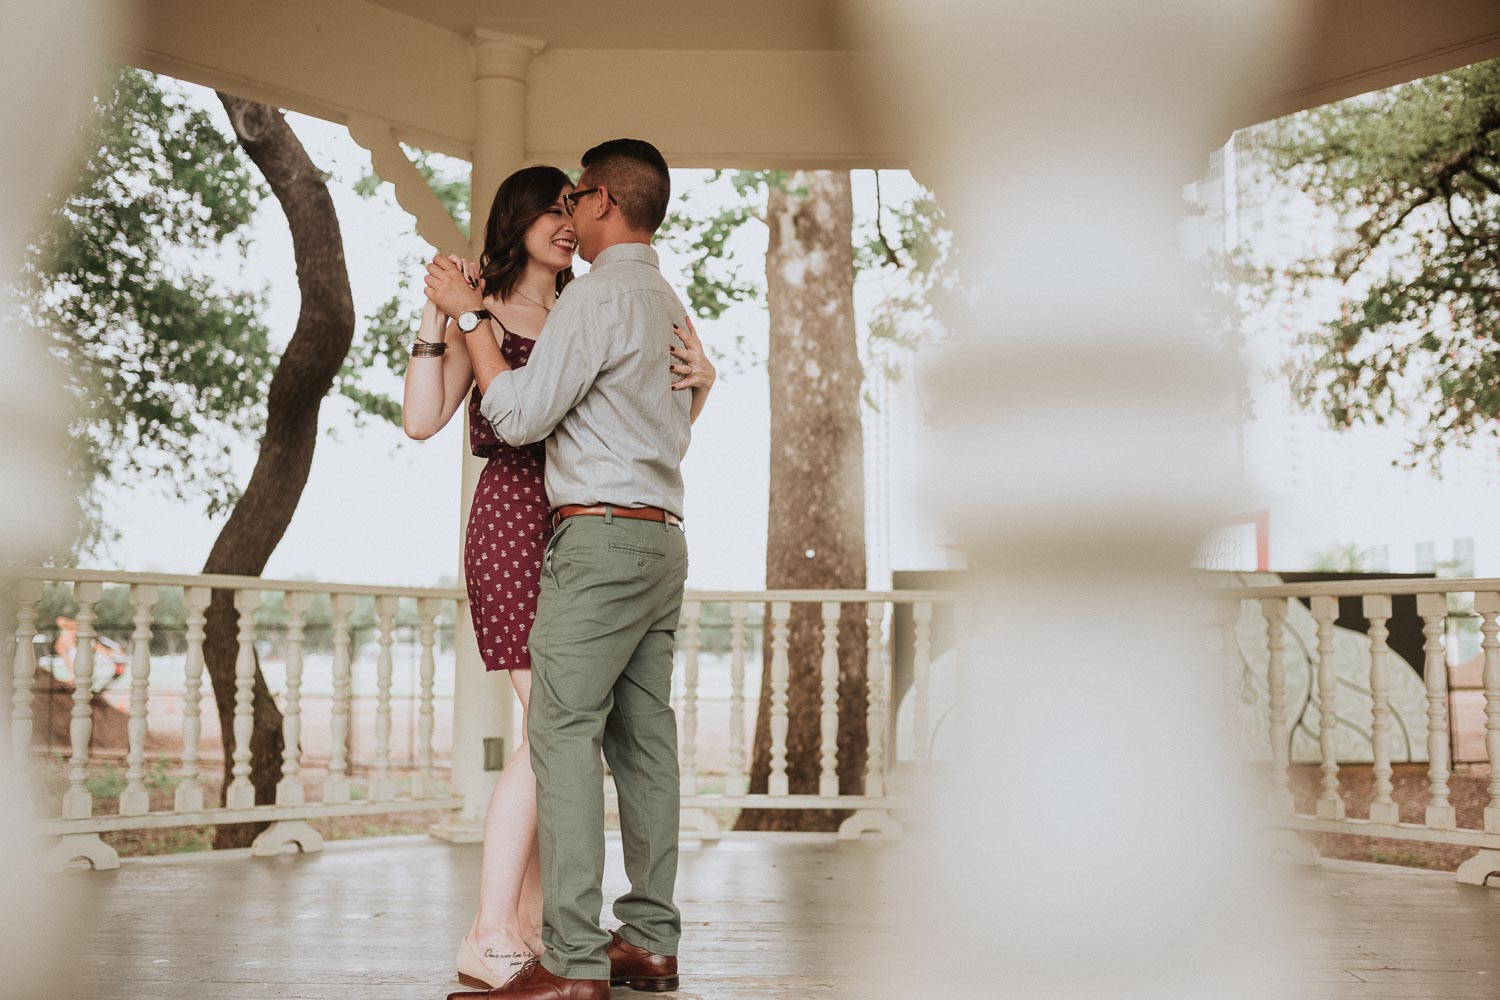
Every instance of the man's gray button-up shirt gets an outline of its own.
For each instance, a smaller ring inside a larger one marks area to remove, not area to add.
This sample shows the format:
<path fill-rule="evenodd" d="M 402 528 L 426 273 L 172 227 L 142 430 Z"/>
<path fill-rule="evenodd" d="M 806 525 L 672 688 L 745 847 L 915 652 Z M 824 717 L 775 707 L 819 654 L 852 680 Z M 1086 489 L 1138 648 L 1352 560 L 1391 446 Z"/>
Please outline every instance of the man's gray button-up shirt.
<path fill-rule="evenodd" d="M 676 341 L 672 329 L 687 314 L 674 291 L 661 275 L 657 253 L 649 245 L 632 243 L 610 246 L 598 254 L 590 271 L 569 284 L 552 311 L 524 368 L 501 372 L 488 386 L 480 410 L 501 439 L 514 446 L 546 439 L 545 485 L 551 506 L 582 505 L 655 506 L 683 516 L 684 492 L 680 466 L 690 441 L 690 391 L 672 391 L 669 348 Z"/>

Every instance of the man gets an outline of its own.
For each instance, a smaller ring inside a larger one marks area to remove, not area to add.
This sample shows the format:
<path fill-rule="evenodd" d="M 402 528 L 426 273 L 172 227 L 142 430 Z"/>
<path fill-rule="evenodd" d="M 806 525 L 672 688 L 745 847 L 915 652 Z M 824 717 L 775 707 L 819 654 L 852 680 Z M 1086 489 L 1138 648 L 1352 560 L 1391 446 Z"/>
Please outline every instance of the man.
<path fill-rule="evenodd" d="M 662 275 L 650 242 L 665 216 L 671 191 L 666 164 L 652 144 L 618 138 L 586 152 L 579 186 L 563 200 L 572 217 L 580 255 L 593 266 L 556 303 L 526 367 L 510 371 L 498 350 L 479 296 L 445 257 L 430 266 L 432 296 L 460 322 L 483 396 L 481 412 L 512 446 L 546 439 L 546 486 L 556 531 L 544 557 L 539 607 L 530 640 L 534 688 L 527 723 L 537 787 L 543 906 L 543 958 L 488 995 L 525 1000 L 608 1000 L 611 981 L 645 991 L 675 990 L 681 921 L 673 900 L 678 853 L 679 793 L 675 715 L 669 703 L 674 642 L 687 568 L 680 465 L 690 437 L 690 393 L 673 391 L 667 348 L 686 311 Z M 615 902 L 618 933 L 601 930 L 604 804 L 601 744 L 617 786 L 629 892 Z"/>

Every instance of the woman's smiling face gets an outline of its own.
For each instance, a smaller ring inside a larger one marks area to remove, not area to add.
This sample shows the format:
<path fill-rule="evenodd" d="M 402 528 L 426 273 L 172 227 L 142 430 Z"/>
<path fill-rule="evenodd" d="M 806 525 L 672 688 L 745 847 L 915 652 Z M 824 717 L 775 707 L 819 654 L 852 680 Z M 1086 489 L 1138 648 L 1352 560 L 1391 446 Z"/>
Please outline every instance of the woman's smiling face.
<path fill-rule="evenodd" d="M 530 258 L 560 270 L 571 266 L 578 243 L 572 220 L 563 208 L 562 197 L 573 190 L 572 185 L 565 185 L 552 206 L 531 224 L 525 236 L 525 249 Z"/>

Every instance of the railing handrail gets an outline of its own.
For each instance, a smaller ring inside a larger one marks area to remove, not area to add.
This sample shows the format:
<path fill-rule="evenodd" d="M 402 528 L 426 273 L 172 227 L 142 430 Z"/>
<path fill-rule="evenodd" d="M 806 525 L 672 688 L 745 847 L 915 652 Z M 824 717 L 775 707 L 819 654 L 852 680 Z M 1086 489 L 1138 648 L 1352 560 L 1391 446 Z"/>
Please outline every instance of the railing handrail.
<path fill-rule="evenodd" d="M 1434 593 L 1500 592 L 1500 578 L 1369 578 L 1349 581 L 1324 581 L 1283 584 L 1222 587 L 1211 587 L 1211 596 L 1227 599 L 1238 598 L 1245 599 L 1328 596 L 1332 597 L 1399 596 Z"/>
<path fill-rule="evenodd" d="M 58 582 L 97 582 L 105 584 L 183 587 L 207 587 L 215 589 L 272 591 L 363 596 L 409 597 L 466 601 L 468 596 L 462 587 L 442 588 L 380 585 L 298 580 L 287 580 L 220 574 L 168 574 L 60 567 L 0 566 L 0 579 Z M 965 592 L 948 590 L 807 590 L 791 589 L 769 590 L 689 590 L 683 595 L 686 601 L 705 603 L 831 602 L 848 603 L 888 602 L 893 603 L 957 603 L 967 599 Z"/>

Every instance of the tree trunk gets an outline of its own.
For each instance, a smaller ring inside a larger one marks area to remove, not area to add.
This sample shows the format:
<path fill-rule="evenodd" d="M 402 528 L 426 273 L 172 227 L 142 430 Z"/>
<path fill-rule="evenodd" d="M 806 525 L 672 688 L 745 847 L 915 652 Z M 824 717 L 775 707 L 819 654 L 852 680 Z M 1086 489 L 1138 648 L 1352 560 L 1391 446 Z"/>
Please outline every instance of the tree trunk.
<path fill-rule="evenodd" d="M 266 429 L 252 476 L 215 542 L 203 569 L 203 573 L 259 576 L 287 528 L 309 477 L 317 435 L 319 409 L 352 344 L 355 317 L 339 225 L 326 182 L 279 110 L 219 92 L 242 147 L 264 175 L 285 214 L 292 235 L 301 301 L 297 325 L 269 387 Z M 207 615 L 204 657 L 215 695 L 224 743 L 225 769 L 221 805 L 228 787 L 234 746 L 233 719 L 238 618 L 230 591 L 214 591 Z M 281 774 L 282 716 L 257 665 L 254 690 L 254 724 L 251 746 L 252 779 L 257 804 L 272 803 Z M 218 827 L 214 847 L 246 846 L 260 830 L 258 823 Z"/>
<path fill-rule="evenodd" d="M 852 198 L 848 172 L 817 171 L 794 173 L 783 189 L 771 188 L 768 206 L 767 299 L 770 316 L 769 360 L 771 429 L 767 581 L 768 588 L 863 589 L 866 583 L 863 445 L 861 412 L 862 368 L 858 355 L 853 297 Z M 787 773 L 792 794 L 816 794 L 820 775 L 822 623 L 820 607 L 794 605 L 789 637 Z M 839 685 L 838 774 L 841 793 L 861 793 L 866 761 L 866 609 L 846 608 L 839 625 Z M 744 810 L 736 824 L 738 830 L 832 830 L 846 813 L 828 810 Z M 770 767 L 770 621 L 767 617 L 764 667 L 750 779 L 752 793 L 767 792 Z"/>

